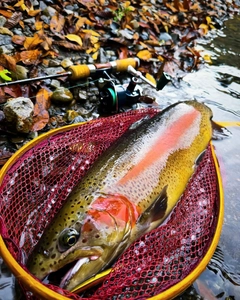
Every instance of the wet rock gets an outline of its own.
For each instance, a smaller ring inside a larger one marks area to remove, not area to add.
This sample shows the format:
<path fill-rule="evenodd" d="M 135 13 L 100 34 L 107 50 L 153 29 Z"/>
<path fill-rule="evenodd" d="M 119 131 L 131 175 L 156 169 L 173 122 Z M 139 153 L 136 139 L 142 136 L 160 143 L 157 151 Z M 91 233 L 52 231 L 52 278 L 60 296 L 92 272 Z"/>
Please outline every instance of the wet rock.
<path fill-rule="evenodd" d="M 55 88 L 59 88 L 60 86 L 61 85 L 59 80 L 52 79 L 54 80 L 51 80 L 50 86 Z"/>
<path fill-rule="evenodd" d="M 82 101 L 86 101 L 88 97 L 88 94 L 86 90 L 80 90 L 78 96 L 79 100 Z"/>
<path fill-rule="evenodd" d="M 11 44 L 12 37 L 8 35 L 0 34 L 0 46 L 5 46 Z"/>
<path fill-rule="evenodd" d="M 4 16 L 0 16 L 0 27 L 3 27 L 7 20 Z"/>
<path fill-rule="evenodd" d="M 78 115 L 78 116 L 74 118 L 71 122 L 71 124 L 74 124 L 84 122 L 86 121 L 83 117 Z"/>
<path fill-rule="evenodd" d="M 0 54 L 11 54 L 13 52 L 14 48 L 14 46 L 10 44 L 11 45 L 1 46 L 0 47 Z"/>
<path fill-rule="evenodd" d="M 47 6 L 45 10 L 44 8 L 43 14 L 48 17 L 51 17 L 55 15 L 56 11 L 53 7 L 49 6 Z"/>
<path fill-rule="evenodd" d="M 59 67 L 61 65 L 61 61 L 56 59 L 50 59 L 49 61 L 49 65 L 48 63 L 49 67 Z"/>
<path fill-rule="evenodd" d="M 17 80 L 25 79 L 28 78 L 28 69 L 27 69 L 23 66 L 19 65 L 16 65 L 16 69 L 14 73 L 13 70 L 11 73 L 12 79 Z"/>
<path fill-rule="evenodd" d="M 12 98 L 8 99 L 8 100 L 4 106 L 3 111 L 5 115 L 7 121 L 10 125 L 11 126 L 19 132 L 24 133 L 28 133 L 31 131 L 32 125 L 32 118 L 34 111 L 34 105 L 32 101 L 28 98 L 20 97 L 16 98 Z"/>
<path fill-rule="evenodd" d="M 73 65 L 73 62 L 70 60 L 72 59 L 66 58 L 61 62 L 61 66 L 66 69 L 67 68 Z"/>
<path fill-rule="evenodd" d="M 61 67 L 49 67 L 51 68 L 47 68 L 45 69 L 45 73 L 49 75 L 56 75 L 57 73 L 61 73 L 66 71 Z"/>
<path fill-rule="evenodd" d="M 51 96 L 51 100 L 55 102 L 69 103 L 73 100 L 73 96 L 71 92 L 71 91 L 66 88 L 62 87 L 57 88 L 54 92 L 53 92 Z"/>
<path fill-rule="evenodd" d="M 108 61 L 107 55 L 106 54 L 103 48 L 100 48 L 99 51 L 99 57 L 100 63 L 107 63 Z"/>
<path fill-rule="evenodd" d="M 4 115 L 3 111 L 0 110 L 0 122 L 4 120 L 5 119 L 5 115 Z"/>

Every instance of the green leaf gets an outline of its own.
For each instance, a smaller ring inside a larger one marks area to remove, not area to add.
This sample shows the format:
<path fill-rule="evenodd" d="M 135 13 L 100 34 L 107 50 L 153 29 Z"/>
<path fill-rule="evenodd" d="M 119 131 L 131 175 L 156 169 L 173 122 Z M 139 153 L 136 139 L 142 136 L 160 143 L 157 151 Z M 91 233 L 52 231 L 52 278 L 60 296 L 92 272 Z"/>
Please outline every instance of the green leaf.
<path fill-rule="evenodd" d="M 10 77 L 6 74 L 11 74 L 11 72 L 5 69 L 4 70 L 0 70 L 0 76 L 3 80 L 8 81 L 12 81 L 11 77 Z"/>

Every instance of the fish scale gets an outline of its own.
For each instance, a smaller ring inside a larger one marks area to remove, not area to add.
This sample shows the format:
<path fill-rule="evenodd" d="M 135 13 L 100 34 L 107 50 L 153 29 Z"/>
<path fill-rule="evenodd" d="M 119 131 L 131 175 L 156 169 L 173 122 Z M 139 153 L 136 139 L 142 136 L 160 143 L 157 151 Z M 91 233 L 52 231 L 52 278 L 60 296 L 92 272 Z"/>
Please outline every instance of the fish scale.
<path fill-rule="evenodd" d="M 187 101 L 172 105 L 150 119 L 146 120 L 130 129 L 103 153 L 72 192 L 59 212 L 55 217 L 52 223 L 48 226 L 28 261 L 28 269 L 41 280 L 50 273 L 59 270 L 70 262 L 77 262 L 75 267 L 69 269 L 62 279 L 60 286 L 71 291 L 76 286 L 105 268 L 137 238 L 162 223 L 172 210 L 184 191 L 188 182 L 194 171 L 194 166 L 199 156 L 206 148 L 212 136 L 211 121 L 212 113 L 208 107 L 196 101 Z"/>

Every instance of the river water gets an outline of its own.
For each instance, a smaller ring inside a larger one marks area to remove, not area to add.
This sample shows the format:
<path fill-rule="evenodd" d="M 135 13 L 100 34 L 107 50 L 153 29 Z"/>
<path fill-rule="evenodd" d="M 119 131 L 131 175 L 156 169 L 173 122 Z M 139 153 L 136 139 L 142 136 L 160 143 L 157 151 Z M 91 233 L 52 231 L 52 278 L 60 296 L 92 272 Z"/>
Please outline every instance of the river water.
<path fill-rule="evenodd" d="M 240 179 L 240 127 L 231 127 L 229 137 L 221 140 L 217 140 L 213 142 L 220 165 L 223 181 L 225 202 L 225 210 L 224 223 L 221 236 L 218 247 L 207 268 L 190 288 L 182 295 L 175 299 L 206 299 L 211 300 L 216 299 L 235 300 L 240 299 L 240 236 L 239 232 L 240 222 L 240 197 L 239 193 Z M 240 121 L 240 54 L 239 50 L 240 46 L 240 16 L 237 16 L 225 23 L 226 26 L 223 31 L 217 31 L 211 41 L 206 44 L 204 40 L 200 41 L 198 47 L 202 47 L 212 57 L 212 64 L 206 64 L 198 71 L 185 76 L 177 88 L 169 83 L 163 90 L 156 93 L 155 95 L 159 104 L 163 106 L 182 100 L 196 99 L 204 102 L 212 109 L 215 121 Z M 14 278 L 0 258 L 0 300 L 11 300 L 20 298 L 15 290 L 15 285 Z"/>

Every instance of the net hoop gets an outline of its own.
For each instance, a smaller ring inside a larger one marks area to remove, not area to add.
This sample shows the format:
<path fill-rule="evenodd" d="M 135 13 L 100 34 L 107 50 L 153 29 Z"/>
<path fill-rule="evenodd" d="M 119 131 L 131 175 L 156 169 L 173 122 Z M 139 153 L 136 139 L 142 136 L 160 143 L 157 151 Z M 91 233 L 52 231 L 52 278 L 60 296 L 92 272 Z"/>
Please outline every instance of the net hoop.
<path fill-rule="evenodd" d="M 224 202 L 222 182 L 219 166 L 213 145 L 211 143 L 210 145 L 217 176 L 219 193 L 219 213 L 215 233 L 208 250 L 197 266 L 191 273 L 178 283 L 172 286 L 159 294 L 148 299 L 154 300 L 159 299 L 171 299 L 179 295 L 191 285 L 199 276 L 203 272 L 215 251 L 220 237 L 223 222 L 224 206 Z M 54 291 L 42 284 L 38 281 L 22 268 L 14 258 L 8 249 L 1 235 L 0 236 L 0 255 L 15 276 L 27 290 L 31 292 L 36 296 L 42 299 L 55 299 L 64 300 L 71 299 Z M 4 177 L 8 171 L 18 160 L 23 154 L 51 136 L 73 129 L 88 122 L 81 123 L 75 124 L 52 130 L 49 132 L 45 133 L 31 141 L 18 150 L 7 162 L 0 171 L 0 185 L 2 184 Z M 102 276 L 105 276 L 103 271 Z"/>

